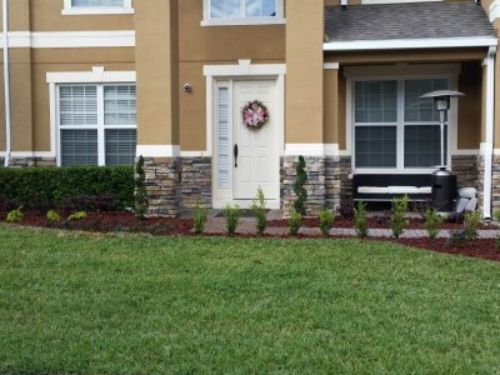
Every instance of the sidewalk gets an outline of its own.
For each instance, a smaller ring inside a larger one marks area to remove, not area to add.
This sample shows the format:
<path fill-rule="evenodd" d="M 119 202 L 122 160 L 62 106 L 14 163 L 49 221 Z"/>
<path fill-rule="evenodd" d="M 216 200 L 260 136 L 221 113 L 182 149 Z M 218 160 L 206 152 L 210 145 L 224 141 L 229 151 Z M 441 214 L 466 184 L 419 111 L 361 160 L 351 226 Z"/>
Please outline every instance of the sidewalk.
<path fill-rule="evenodd" d="M 207 221 L 205 228 L 205 233 L 210 234 L 227 234 L 225 218 L 210 216 Z M 237 233 L 244 235 L 252 235 L 257 234 L 255 227 L 255 218 L 241 218 Z M 336 228 L 334 222 L 334 226 L 330 233 L 331 236 L 344 237 L 356 237 L 356 232 L 354 228 Z M 404 232 L 401 238 L 424 238 L 428 237 L 427 232 L 421 229 L 409 229 Z M 392 231 L 389 229 L 370 229 L 368 236 L 376 238 L 388 238 L 392 237 Z M 268 227 L 264 234 L 279 236 L 289 235 L 289 227 Z M 500 230 L 480 230 L 478 233 L 478 239 L 494 239 L 500 234 Z M 322 236 L 321 232 L 319 228 L 308 228 L 304 227 L 300 229 L 299 234 L 307 236 Z M 441 230 L 437 238 L 451 238 L 451 230 Z"/>

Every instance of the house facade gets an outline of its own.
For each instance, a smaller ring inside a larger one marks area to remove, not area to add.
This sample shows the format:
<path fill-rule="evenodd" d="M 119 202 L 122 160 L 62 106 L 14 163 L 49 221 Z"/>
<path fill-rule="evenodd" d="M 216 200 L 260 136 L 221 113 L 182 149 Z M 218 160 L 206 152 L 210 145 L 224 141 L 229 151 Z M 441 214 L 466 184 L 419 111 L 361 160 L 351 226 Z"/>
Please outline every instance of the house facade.
<path fill-rule="evenodd" d="M 144 156 L 151 215 L 175 216 L 181 209 L 192 208 L 200 201 L 208 207 L 221 208 L 230 203 L 247 208 L 261 187 L 271 208 L 288 210 L 291 206 L 296 163 L 300 154 L 306 158 L 308 177 L 308 213 L 338 206 L 342 199 L 351 199 L 353 174 L 431 174 L 440 162 L 441 136 L 438 117 L 431 102 L 419 99 L 426 92 L 451 88 L 466 94 L 462 99 L 453 99 L 445 134 L 446 164 L 457 176 L 459 185 L 478 188 L 483 217 L 491 217 L 492 210 L 500 205 L 500 61 L 497 55 L 497 30 L 500 26 L 500 2 L 444 1 L 358 0 L 343 3 L 327 0 L 10 0 L 8 44 L 10 74 L 11 152 L 0 152 L 0 159 L 9 156 L 11 166 L 132 165 L 137 156 Z M 242 110 L 248 102 L 257 100 L 267 108 L 270 117 L 260 129 L 251 129 L 243 123 Z M 0 150 L 8 150 L 5 127 L 0 128 Z M 5 114 L 3 92 L 0 111 Z"/>

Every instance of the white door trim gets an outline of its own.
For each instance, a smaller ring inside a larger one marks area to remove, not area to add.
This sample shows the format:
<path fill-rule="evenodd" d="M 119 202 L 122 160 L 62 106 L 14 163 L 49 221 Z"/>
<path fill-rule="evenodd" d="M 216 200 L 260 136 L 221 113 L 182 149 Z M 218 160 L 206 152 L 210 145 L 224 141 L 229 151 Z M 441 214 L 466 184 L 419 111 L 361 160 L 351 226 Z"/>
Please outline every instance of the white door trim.
<path fill-rule="evenodd" d="M 239 60 L 239 65 L 208 65 L 204 66 L 204 74 L 206 78 L 206 144 L 207 156 L 212 156 L 212 165 L 215 166 L 214 162 L 215 154 L 214 149 L 216 122 L 214 107 L 215 105 L 217 82 L 247 79 L 276 79 L 276 107 L 278 110 L 274 118 L 274 122 L 279 128 L 279 136 L 277 140 L 279 153 L 280 156 L 284 154 L 285 146 L 284 108 L 286 64 L 251 64 L 251 60 Z M 213 208 L 219 209 L 224 207 L 229 203 L 235 203 L 232 196 L 233 190 L 232 186 L 230 195 L 220 195 L 218 190 L 216 168 L 212 167 L 212 200 Z M 280 199 L 268 202 L 268 208 L 275 209 L 279 209 L 281 205 Z M 243 201 L 236 202 L 243 208 Z"/>

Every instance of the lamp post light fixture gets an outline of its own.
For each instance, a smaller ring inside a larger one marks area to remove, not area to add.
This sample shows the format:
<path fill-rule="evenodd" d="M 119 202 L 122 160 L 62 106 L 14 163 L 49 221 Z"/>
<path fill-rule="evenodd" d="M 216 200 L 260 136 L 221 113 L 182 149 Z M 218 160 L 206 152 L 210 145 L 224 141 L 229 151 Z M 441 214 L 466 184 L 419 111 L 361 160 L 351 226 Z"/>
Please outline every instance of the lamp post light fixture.
<path fill-rule="evenodd" d="M 441 146 L 441 152 L 440 169 L 445 169 L 445 155 L 444 138 L 445 134 L 444 130 L 448 117 L 448 112 L 451 107 L 451 99 L 465 96 L 465 94 L 457 91 L 445 90 L 441 90 L 428 93 L 421 96 L 421 99 L 433 99 L 435 109 L 439 112 L 440 116 L 440 124 Z"/>

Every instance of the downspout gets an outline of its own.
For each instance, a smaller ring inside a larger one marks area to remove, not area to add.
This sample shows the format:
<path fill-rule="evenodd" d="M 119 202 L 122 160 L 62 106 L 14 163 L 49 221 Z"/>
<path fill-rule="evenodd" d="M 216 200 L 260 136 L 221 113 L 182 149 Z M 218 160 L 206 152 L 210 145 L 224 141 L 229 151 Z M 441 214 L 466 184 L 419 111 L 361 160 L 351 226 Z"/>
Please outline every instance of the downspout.
<path fill-rule="evenodd" d="M 4 164 L 7 168 L 10 164 L 11 154 L 12 150 L 11 141 L 11 115 L 10 92 L 10 76 L 9 55 L 8 14 L 8 0 L 3 0 L 3 10 L 2 8 L 3 16 L 3 44 L 4 42 L 3 51 L 4 80 L 5 118 L 5 122 L 6 148 Z"/>
<path fill-rule="evenodd" d="M 495 117 L 495 60 L 497 48 L 495 47 L 490 47 L 483 64 L 486 68 L 486 112 L 485 116 L 486 138 L 482 148 L 482 152 L 484 156 L 484 166 L 485 170 L 484 181 L 483 204 L 483 218 L 487 220 L 491 219 L 492 193 L 492 175 L 493 153 Z"/>

